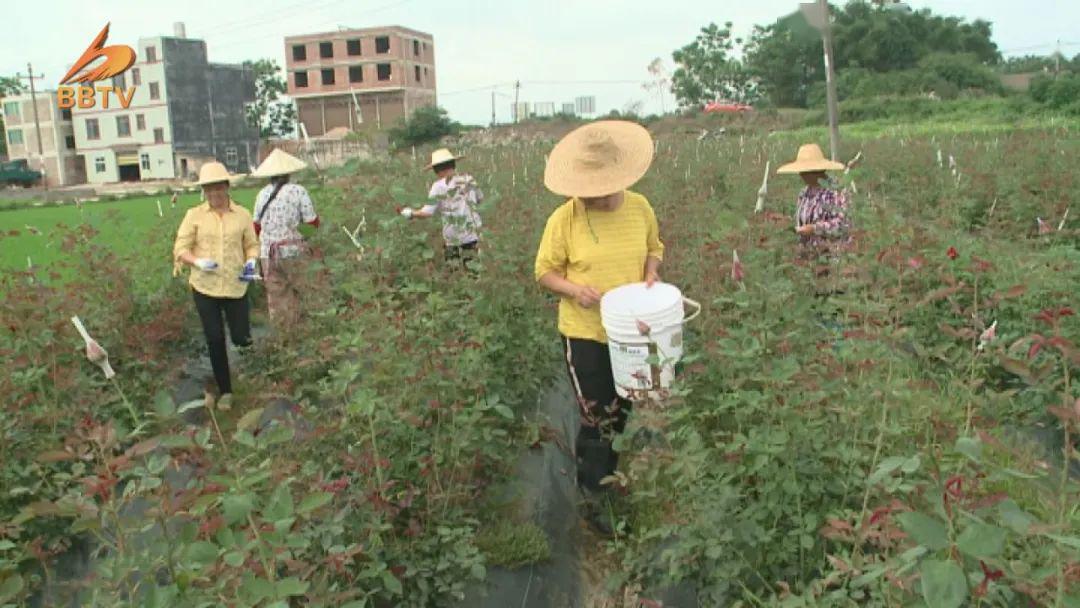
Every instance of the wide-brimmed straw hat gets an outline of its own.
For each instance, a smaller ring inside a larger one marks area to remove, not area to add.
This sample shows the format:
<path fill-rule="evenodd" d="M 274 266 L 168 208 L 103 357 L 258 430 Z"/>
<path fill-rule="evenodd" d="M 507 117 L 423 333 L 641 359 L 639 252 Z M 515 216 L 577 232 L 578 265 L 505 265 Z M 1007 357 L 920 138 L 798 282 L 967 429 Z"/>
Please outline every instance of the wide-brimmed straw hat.
<path fill-rule="evenodd" d="M 216 183 L 236 181 L 244 176 L 236 174 L 230 174 L 225 166 L 219 162 L 210 162 L 202 165 L 199 171 L 199 178 L 195 185 L 200 186 L 204 186 Z"/>
<path fill-rule="evenodd" d="M 816 144 L 805 144 L 800 147 L 795 161 L 781 166 L 777 170 L 777 174 L 792 174 L 810 172 L 841 170 L 846 167 L 841 163 L 829 160 L 825 157 L 820 147 Z"/>
<path fill-rule="evenodd" d="M 451 153 L 449 149 L 443 148 L 434 151 L 431 156 L 431 161 L 425 168 L 430 169 L 438 165 L 464 158 L 464 155 L 457 156 Z"/>
<path fill-rule="evenodd" d="M 654 153 L 652 138 L 645 128 L 633 122 L 609 120 L 594 122 L 575 129 L 558 142 L 550 154 L 545 168 L 544 183 L 549 190 L 560 195 L 576 197 L 599 197 L 621 192 L 641 179 L 650 167 Z"/>
<path fill-rule="evenodd" d="M 290 174 L 300 171 L 307 168 L 307 164 L 303 161 L 288 153 L 280 149 L 274 149 L 251 175 L 255 177 L 271 177 Z"/>

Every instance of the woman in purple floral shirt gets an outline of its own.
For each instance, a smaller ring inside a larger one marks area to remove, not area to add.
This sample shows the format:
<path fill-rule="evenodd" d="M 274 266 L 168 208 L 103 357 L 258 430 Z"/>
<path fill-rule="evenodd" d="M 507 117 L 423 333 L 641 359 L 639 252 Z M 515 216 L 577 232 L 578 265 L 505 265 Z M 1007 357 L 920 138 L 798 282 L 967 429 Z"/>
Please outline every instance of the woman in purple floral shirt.
<path fill-rule="evenodd" d="M 845 169 L 843 163 L 827 160 L 817 144 L 807 144 L 800 147 L 796 161 L 782 166 L 778 169 L 777 174 L 799 174 L 807 186 L 798 195 L 795 219 L 800 242 L 800 257 L 813 259 L 839 252 L 847 248 L 852 242 L 850 231 L 852 227 L 848 195 L 827 178 L 826 171 Z"/>

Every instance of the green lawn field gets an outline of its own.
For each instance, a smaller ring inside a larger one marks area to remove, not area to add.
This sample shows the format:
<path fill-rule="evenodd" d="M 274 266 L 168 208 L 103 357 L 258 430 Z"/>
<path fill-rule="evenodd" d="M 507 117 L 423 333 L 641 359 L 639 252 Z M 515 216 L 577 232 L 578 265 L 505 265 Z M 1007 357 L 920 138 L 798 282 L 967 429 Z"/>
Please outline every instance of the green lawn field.
<path fill-rule="evenodd" d="M 81 209 L 73 204 L 56 207 L 29 207 L 0 212 L 0 268 L 26 268 L 28 256 L 35 267 L 46 267 L 61 258 L 61 226 L 77 227 L 82 224 L 89 224 L 99 231 L 98 242 L 116 247 L 116 253 L 124 255 L 144 246 L 148 238 L 172 239 L 186 210 L 200 203 L 199 193 L 188 193 L 180 195 L 175 209 L 171 207 L 168 195 L 152 195 L 111 202 L 91 202 L 83 204 Z M 236 189 L 232 193 L 235 202 L 251 209 L 257 189 Z M 162 214 L 159 218 L 156 201 L 161 201 Z"/>

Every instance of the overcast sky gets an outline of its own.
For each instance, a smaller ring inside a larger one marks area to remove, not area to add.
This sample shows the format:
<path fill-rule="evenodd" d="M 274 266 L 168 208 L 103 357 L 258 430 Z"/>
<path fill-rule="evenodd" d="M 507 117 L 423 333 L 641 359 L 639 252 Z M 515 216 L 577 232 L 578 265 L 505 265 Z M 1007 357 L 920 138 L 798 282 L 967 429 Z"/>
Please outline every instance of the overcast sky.
<path fill-rule="evenodd" d="M 497 118 L 508 121 L 514 80 L 522 80 L 521 101 L 562 103 L 580 95 L 595 95 L 601 113 L 641 100 L 647 113 L 661 110 L 661 99 L 640 86 L 648 77 L 646 65 L 659 56 L 670 69 L 672 51 L 693 39 L 700 27 L 710 22 L 734 21 L 736 32 L 745 36 L 754 24 L 766 24 L 797 8 L 797 0 L 757 0 L 750 2 L 703 0 L 314 0 L 245 0 L 186 0 L 179 2 L 128 0 L 47 0 L 12 3 L 5 16 L 9 26 L 0 40 L 0 74 L 26 73 L 26 61 L 32 61 L 46 88 L 54 88 L 65 71 L 107 21 L 112 23 L 109 43 L 135 44 L 139 37 L 171 35 L 174 21 L 185 22 L 188 37 L 206 39 L 211 62 L 231 62 L 268 57 L 284 64 L 283 36 L 354 27 L 400 25 L 431 33 L 435 41 L 439 102 L 457 120 L 478 124 L 490 121 L 492 85 L 497 85 Z M 994 39 L 1007 54 L 1050 53 L 1059 39 L 1067 57 L 1080 53 L 1080 0 L 911 0 L 912 7 L 993 22 Z M 668 93 L 664 102 L 669 110 L 674 101 Z"/>

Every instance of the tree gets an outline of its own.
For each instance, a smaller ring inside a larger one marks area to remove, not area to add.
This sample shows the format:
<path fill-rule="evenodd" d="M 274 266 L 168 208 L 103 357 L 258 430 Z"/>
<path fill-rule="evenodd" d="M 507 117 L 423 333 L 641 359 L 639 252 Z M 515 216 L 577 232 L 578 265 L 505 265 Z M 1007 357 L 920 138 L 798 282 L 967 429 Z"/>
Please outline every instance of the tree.
<path fill-rule="evenodd" d="M 292 135 L 296 119 L 296 111 L 293 102 L 281 96 L 287 91 L 286 82 L 276 61 L 268 59 L 261 59 L 256 61 L 246 61 L 242 64 L 253 71 L 255 82 L 255 100 L 247 108 L 247 119 L 249 124 L 258 129 L 262 138 L 287 136 Z"/>
<path fill-rule="evenodd" d="M 18 78 L 12 77 L 0 77 L 0 98 L 25 92 L 26 88 Z M 7 154 L 7 140 L 2 111 L 0 111 L 0 154 Z"/>
<path fill-rule="evenodd" d="M 731 33 L 732 24 L 728 22 L 722 28 L 713 23 L 703 28 L 695 40 L 672 54 L 678 67 L 672 77 L 672 90 L 681 108 L 696 106 L 718 99 L 724 99 L 744 103 L 756 102 L 759 96 L 756 82 L 740 60 L 732 56 L 735 47 L 742 44 L 742 39 L 733 39 Z"/>
<path fill-rule="evenodd" d="M 841 8 L 832 7 L 834 52 L 838 77 L 843 78 L 843 71 L 859 68 L 877 74 L 917 69 L 922 61 L 932 55 L 968 55 L 981 65 L 996 65 L 1000 60 L 1000 54 L 992 38 L 991 24 L 980 19 L 969 23 L 960 18 L 935 15 L 926 9 L 911 12 L 892 10 L 853 0 Z M 776 106 L 802 106 L 809 102 L 813 91 L 825 80 L 820 36 L 807 24 L 801 13 L 793 13 L 768 26 L 756 28 L 746 48 L 746 67 Z"/>
<path fill-rule="evenodd" d="M 390 140 L 398 147 L 417 145 L 439 140 L 443 137 L 456 134 L 460 130 L 461 125 L 450 119 L 446 111 L 436 106 L 422 106 L 414 111 L 409 117 L 390 129 Z"/>
<path fill-rule="evenodd" d="M 665 97 L 665 93 L 670 86 L 671 81 L 671 77 L 661 58 L 657 57 L 646 67 L 652 79 L 643 85 L 643 89 L 650 92 L 658 95 L 661 105 L 661 112 L 666 114 Z"/>

